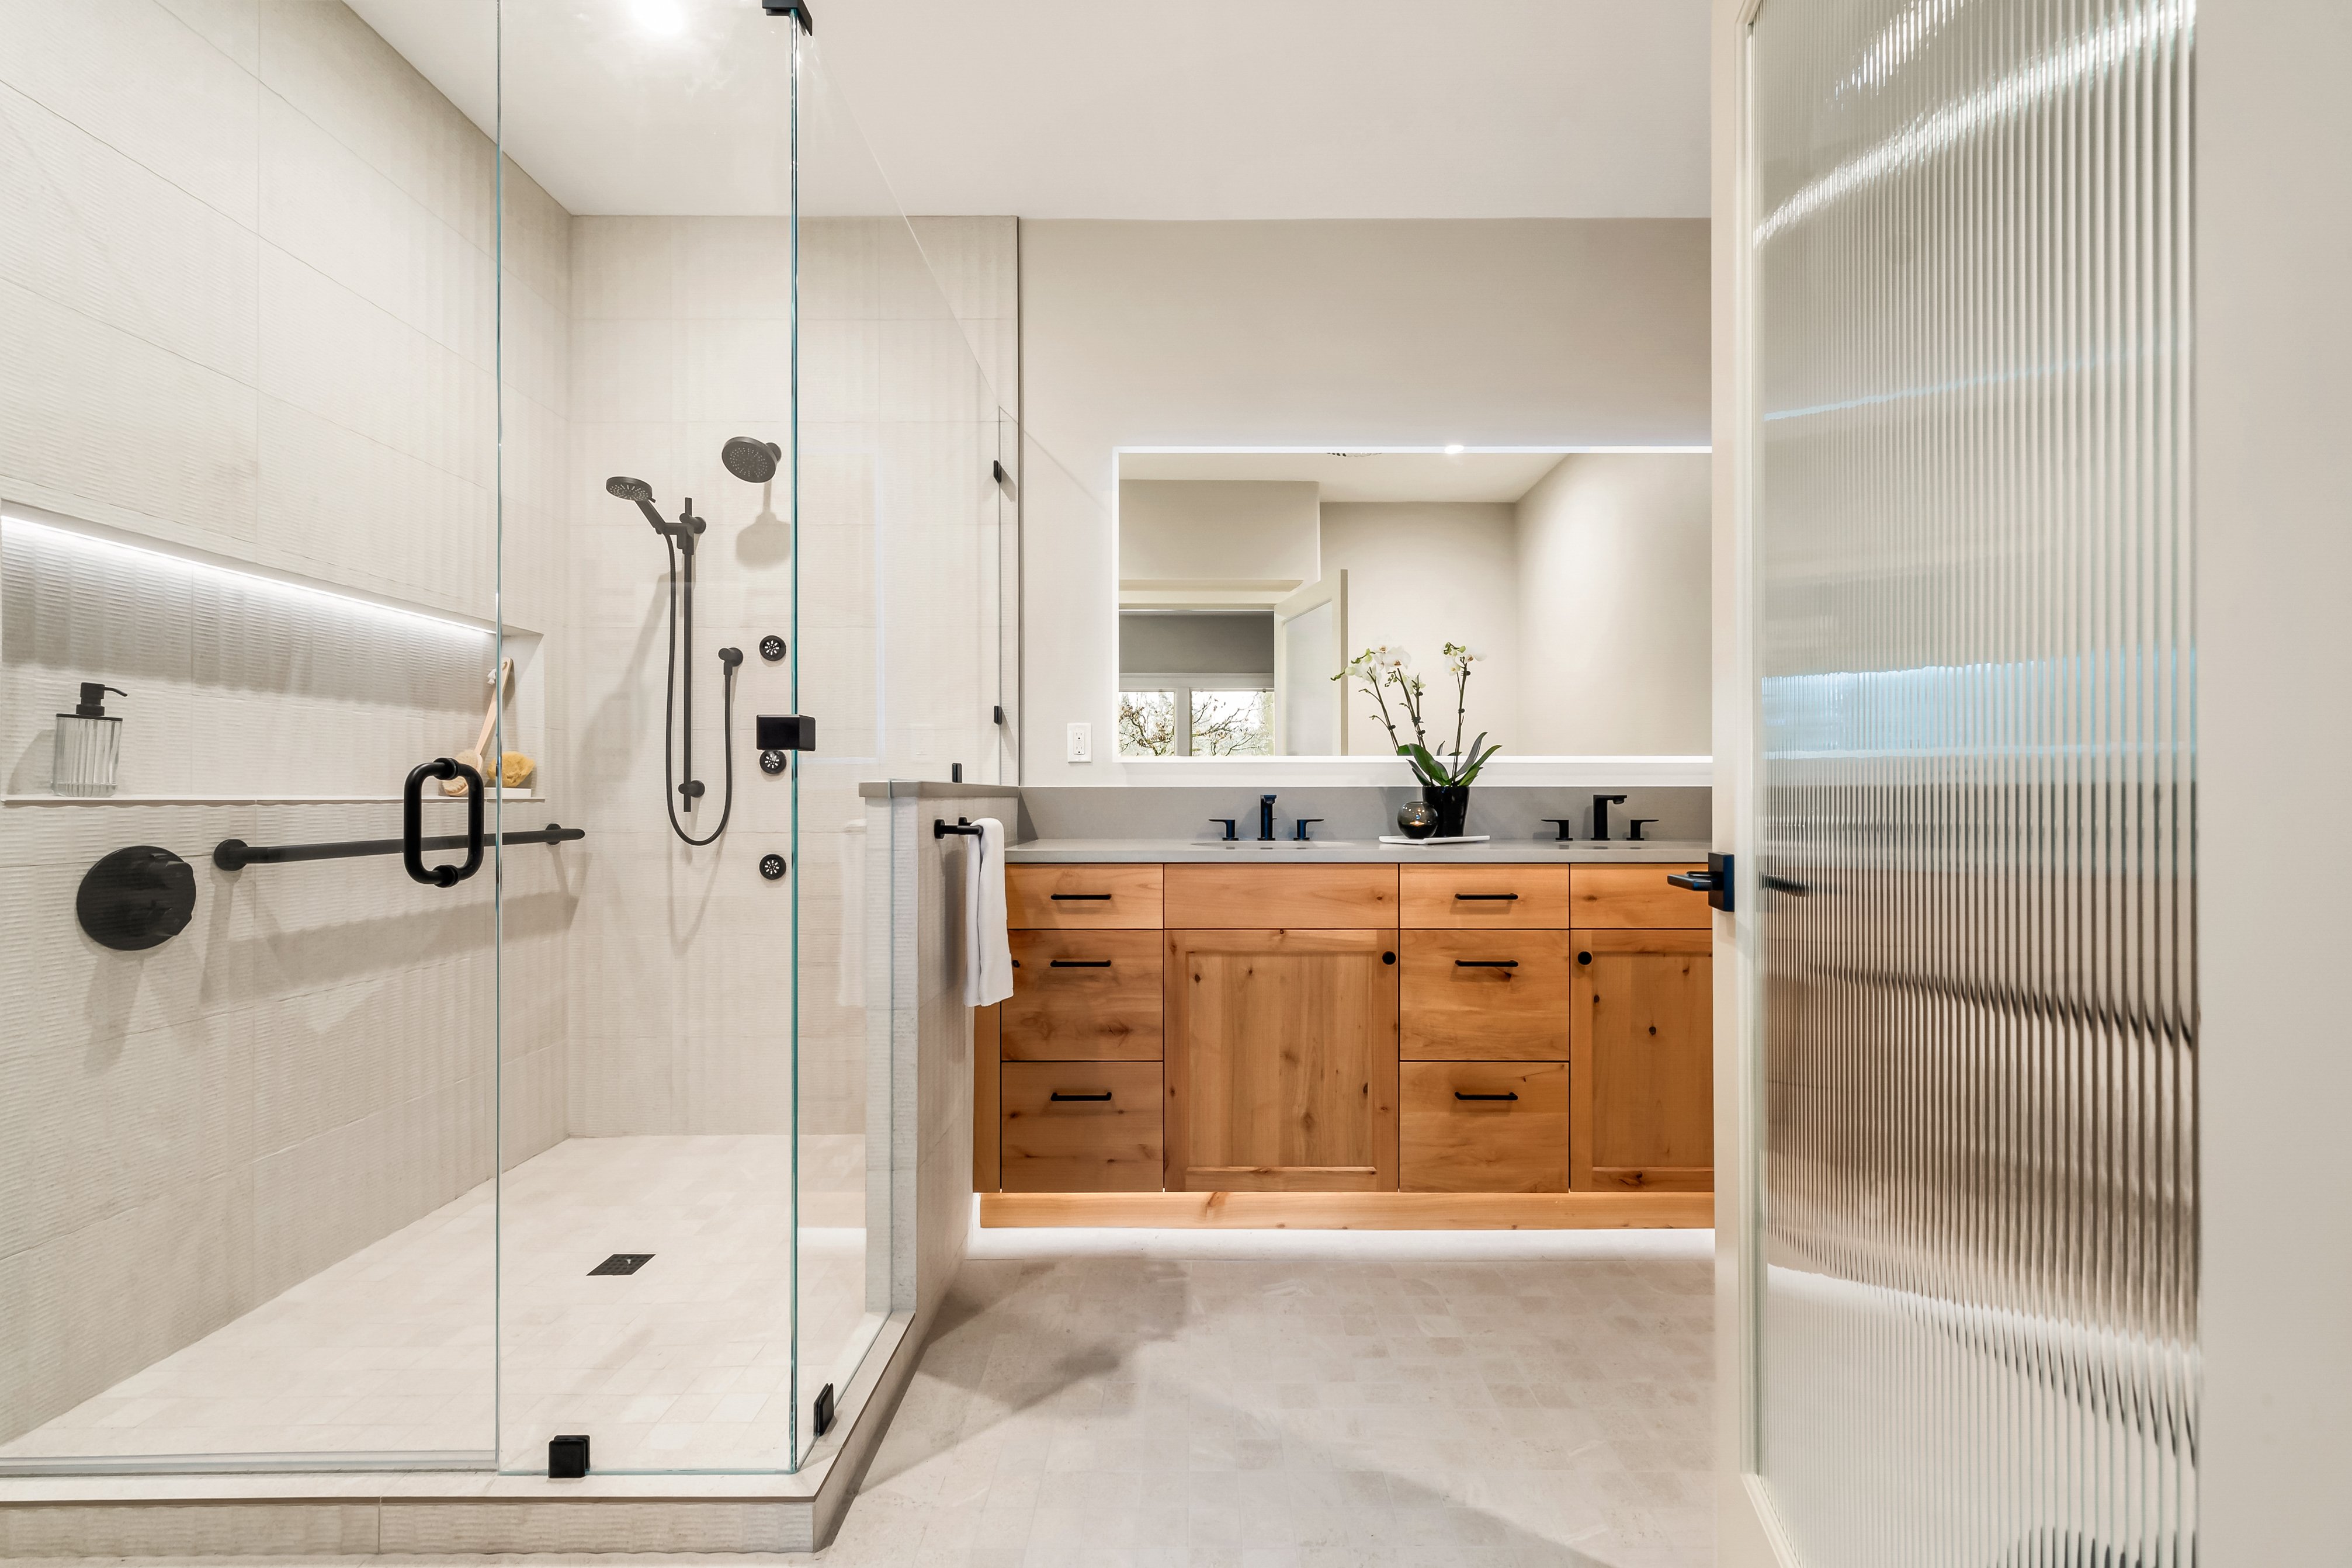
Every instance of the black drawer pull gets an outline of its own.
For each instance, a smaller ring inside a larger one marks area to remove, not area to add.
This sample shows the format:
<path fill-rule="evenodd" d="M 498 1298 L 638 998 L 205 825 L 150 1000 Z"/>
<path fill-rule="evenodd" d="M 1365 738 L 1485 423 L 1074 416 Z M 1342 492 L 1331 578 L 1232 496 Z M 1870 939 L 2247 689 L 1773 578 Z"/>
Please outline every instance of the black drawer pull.
<path fill-rule="evenodd" d="M 1454 897 L 1458 900 L 1515 901 L 1519 898 L 1518 894 L 1511 892 L 1496 893 L 1468 893 L 1457 892 Z"/>
<path fill-rule="evenodd" d="M 1049 1102 L 1093 1101 L 1108 1101 L 1113 1098 L 1111 1090 L 1087 1093 L 1067 1093 L 1056 1090 L 1049 1093 Z"/>
<path fill-rule="evenodd" d="M 1104 892 L 1102 893 L 1055 893 L 1049 896 L 1051 900 L 1058 901 L 1103 901 L 1110 900 L 1114 895 Z"/>
<path fill-rule="evenodd" d="M 1049 967 L 1057 969 L 1069 968 L 1108 968 L 1112 966 L 1113 961 L 1106 959 L 1102 960 L 1072 960 L 1057 958 L 1050 961 Z"/>
<path fill-rule="evenodd" d="M 1480 968 L 1484 967 L 1503 968 L 1515 968 L 1520 966 L 1517 960 L 1460 960 L 1455 961 L 1456 967 Z"/>
<path fill-rule="evenodd" d="M 1519 1098 L 1514 1090 L 1502 1093 L 1473 1093 L 1456 1090 L 1454 1097 L 1458 1100 L 1515 1101 Z"/>

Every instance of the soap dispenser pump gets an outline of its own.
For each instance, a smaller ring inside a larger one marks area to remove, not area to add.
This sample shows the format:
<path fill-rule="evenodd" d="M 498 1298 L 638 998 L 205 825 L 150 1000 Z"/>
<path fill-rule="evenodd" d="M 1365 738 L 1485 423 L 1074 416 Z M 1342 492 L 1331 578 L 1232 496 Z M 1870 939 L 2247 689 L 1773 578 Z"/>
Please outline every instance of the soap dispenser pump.
<path fill-rule="evenodd" d="M 58 795 L 74 797 L 107 797 L 114 794 L 121 733 L 120 718 L 105 714 L 102 699 L 108 692 L 125 697 L 128 693 L 102 683 L 87 681 L 80 684 L 79 701 L 72 713 L 57 714 L 53 758 L 52 790 Z"/>

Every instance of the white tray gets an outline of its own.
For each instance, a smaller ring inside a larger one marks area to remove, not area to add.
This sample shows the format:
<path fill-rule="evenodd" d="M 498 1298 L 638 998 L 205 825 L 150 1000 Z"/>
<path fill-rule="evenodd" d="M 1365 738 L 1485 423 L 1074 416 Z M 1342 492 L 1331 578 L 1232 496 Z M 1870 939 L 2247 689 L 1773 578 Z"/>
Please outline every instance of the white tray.
<path fill-rule="evenodd" d="M 1378 840 L 1382 844 L 1415 847 L 1427 846 L 1447 846 L 1489 842 L 1490 835 L 1475 835 L 1446 837 L 1436 837 L 1416 839 L 1398 835 L 1381 835 Z"/>

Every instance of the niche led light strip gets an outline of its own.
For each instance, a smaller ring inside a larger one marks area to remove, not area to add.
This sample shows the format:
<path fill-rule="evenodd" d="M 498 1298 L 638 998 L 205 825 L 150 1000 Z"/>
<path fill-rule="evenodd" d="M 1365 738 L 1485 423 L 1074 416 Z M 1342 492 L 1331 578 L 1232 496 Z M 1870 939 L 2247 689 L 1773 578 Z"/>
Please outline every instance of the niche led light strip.
<path fill-rule="evenodd" d="M 301 603 L 368 613 L 409 626 L 471 638 L 489 639 L 497 629 L 489 624 L 467 621 L 287 574 L 275 574 L 246 564 L 233 564 L 202 552 L 170 546 L 12 505 L 0 509 L 0 552 L 8 537 L 24 532 L 66 547 L 149 563 L 163 562 L 268 590 Z"/>

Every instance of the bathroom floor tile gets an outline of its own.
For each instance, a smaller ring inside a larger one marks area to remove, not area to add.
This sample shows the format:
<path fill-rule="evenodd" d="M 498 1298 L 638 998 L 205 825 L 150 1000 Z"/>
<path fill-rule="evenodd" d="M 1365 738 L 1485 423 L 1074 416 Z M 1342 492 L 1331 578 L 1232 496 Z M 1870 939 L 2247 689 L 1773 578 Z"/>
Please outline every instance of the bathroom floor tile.
<path fill-rule="evenodd" d="M 0 1448 L 0 1458 L 446 1451 L 491 1447 L 494 1363 L 506 1419 L 505 1462 L 533 1468 L 556 1432 L 590 1431 L 596 1468 L 782 1468 L 789 1451 L 793 1168 L 790 1139 L 773 1135 L 572 1138 L 438 1209 Z M 802 1139 L 801 1342 L 805 1405 L 866 1321 L 865 1310 L 865 1138 L 851 1133 Z M 587 1270 L 614 1252 L 653 1252 L 654 1259 L 634 1275 L 593 1277 Z"/>

